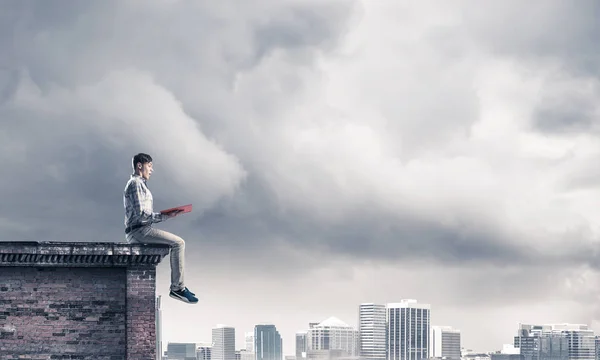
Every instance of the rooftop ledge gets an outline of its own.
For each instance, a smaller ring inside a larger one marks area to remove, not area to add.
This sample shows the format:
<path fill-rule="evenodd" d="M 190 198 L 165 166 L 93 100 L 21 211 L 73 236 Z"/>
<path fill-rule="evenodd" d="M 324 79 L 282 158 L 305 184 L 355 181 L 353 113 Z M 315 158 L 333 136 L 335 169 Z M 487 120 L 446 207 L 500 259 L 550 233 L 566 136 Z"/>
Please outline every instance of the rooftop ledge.
<path fill-rule="evenodd" d="M 0 241 L 0 266 L 32 266 L 55 267 L 118 267 L 141 266 L 155 266 L 159 264 L 163 257 L 167 255 L 170 249 L 167 245 L 149 244 L 110 243 L 80 242 L 68 242 L 18 241 L 12 242 Z"/>

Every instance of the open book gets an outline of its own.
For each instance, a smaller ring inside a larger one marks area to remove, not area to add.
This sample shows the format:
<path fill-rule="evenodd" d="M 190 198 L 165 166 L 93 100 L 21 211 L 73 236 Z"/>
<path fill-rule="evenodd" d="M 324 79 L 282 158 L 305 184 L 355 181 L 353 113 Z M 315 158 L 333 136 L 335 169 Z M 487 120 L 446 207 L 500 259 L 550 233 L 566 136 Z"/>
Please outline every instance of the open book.
<path fill-rule="evenodd" d="M 180 214 L 181 213 L 187 213 L 192 211 L 192 204 L 187 204 L 189 205 L 185 205 L 167 209 L 163 210 L 160 211 L 160 213 L 164 214 L 172 212 L 176 210 L 181 210 Z"/>

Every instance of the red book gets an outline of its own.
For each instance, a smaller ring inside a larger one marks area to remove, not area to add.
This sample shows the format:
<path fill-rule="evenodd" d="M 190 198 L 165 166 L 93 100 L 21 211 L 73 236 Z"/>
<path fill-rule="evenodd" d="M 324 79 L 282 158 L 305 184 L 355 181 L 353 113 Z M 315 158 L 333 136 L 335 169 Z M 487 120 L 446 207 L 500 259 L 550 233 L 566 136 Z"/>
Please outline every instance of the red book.
<path fill-rule="evenodd" d="M 163 214 L 168 213 L 169 213 L 176 210 L 181 210 L 180 214 L 181 213 L 187 213 L 192 211 L 192 204 L 187 204 L 189 205 L 185 205 L 167 209 L 159 211 Z"/>

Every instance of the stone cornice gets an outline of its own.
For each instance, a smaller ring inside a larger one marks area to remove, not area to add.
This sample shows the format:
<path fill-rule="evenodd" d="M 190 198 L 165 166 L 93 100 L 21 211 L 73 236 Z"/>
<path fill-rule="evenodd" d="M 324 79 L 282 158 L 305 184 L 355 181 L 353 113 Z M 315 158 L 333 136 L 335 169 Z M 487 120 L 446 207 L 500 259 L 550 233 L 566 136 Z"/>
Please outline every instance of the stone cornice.
<path fill-rule="evenodd" d="M 79 242 L 27 242 L 23 241 L 13 242 L 0 241 L 0 266 L 32 266 L 55 267 L 122 267 L 155 266 L 169 253 L 168 245 L 115 243 Z"/>

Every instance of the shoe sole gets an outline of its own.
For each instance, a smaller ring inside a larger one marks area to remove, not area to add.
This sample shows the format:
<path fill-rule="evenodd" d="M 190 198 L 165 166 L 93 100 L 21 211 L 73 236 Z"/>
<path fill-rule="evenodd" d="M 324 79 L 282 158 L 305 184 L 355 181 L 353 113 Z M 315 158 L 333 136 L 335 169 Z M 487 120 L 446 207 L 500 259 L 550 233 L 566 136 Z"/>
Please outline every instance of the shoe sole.
<path fill-rule="evenodd" d="M 169 295 L 170 297 L 180 301 L 192 304 L 195 304 L 199 301 L 191 301 L 188 299 L 184 297 L 171 293 Z"/>

